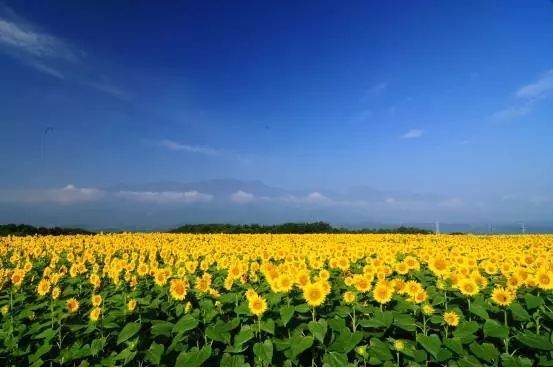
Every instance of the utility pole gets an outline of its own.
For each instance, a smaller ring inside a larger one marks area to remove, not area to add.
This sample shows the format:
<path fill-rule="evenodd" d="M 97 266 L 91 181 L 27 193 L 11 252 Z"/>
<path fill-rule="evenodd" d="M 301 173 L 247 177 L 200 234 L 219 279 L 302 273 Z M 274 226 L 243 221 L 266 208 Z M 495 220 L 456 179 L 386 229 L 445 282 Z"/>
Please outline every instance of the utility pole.
<path fill-rule="evenodd" d="M 440 234 L 439 220 L 436 220 L 435 223 L 435 233 L 436 235 Z"/>
<path fill-rule="evenodd" d="M 521 231 L 522 229 L 522 234 L 526 234 L 526 228 L 524 222 L 522 225 Z"/>
<path fill-rule="evenodd" d="M 492 234 L 493 232 L 492 224 L 489 224 L 489 234 Z"/>

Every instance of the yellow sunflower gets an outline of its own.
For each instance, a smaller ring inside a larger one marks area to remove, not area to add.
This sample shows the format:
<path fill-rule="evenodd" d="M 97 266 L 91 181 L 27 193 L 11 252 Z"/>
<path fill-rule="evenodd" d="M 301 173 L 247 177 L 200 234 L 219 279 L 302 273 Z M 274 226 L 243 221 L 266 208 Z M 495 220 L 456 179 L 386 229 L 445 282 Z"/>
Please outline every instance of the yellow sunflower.
<path fill-rule="evenodd" d="M 69 298 L 71 299 L 67 300 L 66 305 L 69 312 L 70 313 L 75 313 L 79 308 L 79 302 L 74 298 Z"/>
<path fill-rule="evenodd" d="M 381 304 L 385 304 L 391 301 L 393 294 L 393 288 L 388 285 L 383 283 L 376 286 L 373 291 L 373 297 L 377 302 Z"/>
<path fill-rule="evenodd" d="M 444 313 L 443 318 L 445 322 L 448 326 L 450 326 L 454 327 L 458 325 L 460 320 L 459 316 L 456 312 L 450 311 L 448 311 Z"/>
<path fill-rule="evenodd" d="M 249 301 L 248 305 L 251 312 L 259 318 L 263 315 L 267 308 L 267 304 L 264 298 L 263 298 L 259 296 L 255 296 L 250 300 Z"/>
<path fill-rule="evenodd" d="M 303 289 L 303 296 L 309 306 L 315 307 L 320 306 L 324 301 L 326 296 L 322 287 L 320 283 L 308 283 Z"/>
<path fill-rule="evenodd" d="M 170 293 L 173 299 L 178 300 L 184 300 L 185 297 L 187 293 L 186 285 L 182 280 L 178 279 L 173 279 L 170 284 Z"/>

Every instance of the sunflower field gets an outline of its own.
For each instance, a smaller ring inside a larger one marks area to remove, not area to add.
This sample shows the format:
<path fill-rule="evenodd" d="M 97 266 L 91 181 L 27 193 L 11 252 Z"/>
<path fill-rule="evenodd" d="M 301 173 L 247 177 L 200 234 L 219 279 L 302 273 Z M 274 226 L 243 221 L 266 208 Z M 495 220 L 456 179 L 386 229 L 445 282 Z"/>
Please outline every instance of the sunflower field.
<path fill-rule="evenodd" d="M 412 366 L 553 366 L 553 235 L 482 236 L 470 235 L 260 235 L 102 234 L 96 235 L 16 237 L 0 237 L 0 366 L 130 365 L 135 366 L 348 366 L 389 365 Z"/>

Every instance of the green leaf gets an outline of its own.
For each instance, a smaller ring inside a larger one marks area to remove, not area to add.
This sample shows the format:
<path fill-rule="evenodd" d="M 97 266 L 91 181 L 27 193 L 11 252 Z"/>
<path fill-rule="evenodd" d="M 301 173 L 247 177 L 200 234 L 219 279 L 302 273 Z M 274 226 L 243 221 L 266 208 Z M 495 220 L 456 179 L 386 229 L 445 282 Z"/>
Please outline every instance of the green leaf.
<path fill-rule="evenodd" d="M 185 315 L 176 323 L 172 329 L 172 332 L 176 334 L 182 333 L 193 329 L 197 327 L 199 323 L 198 319 L 197 319 L 193 316 L 189 314 Z"/>
<path fill-rule="evenodd" d="M 280 309 L 280 314 L 281 320 L 284 326 L 286 326 L 291 319 L 295 311 L 295 307 L 293 306 L 282 306 Z"/>
<path fill-rule="evenodd" d="M 173 330 L 174 324 L 170 322 L 162 321 L 154 321 L 156 322 L 152 322 L 151 333 L 154 336 L 171 336 L 171 331 Z"/>
<path fill-rule="evenodd" d="M 411 332 L 416 330 L 416 321 L 411 316 L 404 314 L 395 314 L 393 324 L 398 327 L 406 331 L 407 331 Z"/>
<path fill-rule="evenodd" d="M 254 331 L 250 328 L 243 328 L 234 338 L 234 346 L 238 348 L 239 347 L 240 347 L 245 343 L 250 340 L 254 337 Z"/>
<path fill-rule="evenodd" d="M 266 320 L 262 320 L 260 324 L 261 326 L 261 330 L 262 330 L 269 333 L 274 335 L 275 331 L 275 324 L 274 320 L 270 319 Z"/>
<path fill-rule="evenodd" d="M 531 318 L 528 312 L 518 303 L 513 303 L 510 307 L 510 309 L 512 313 L 514 319 L 518 321 L 526 321 L 530 319 Z"/>
<path fill-rule="evenodd" d="M 29 361 L 32 365 L 40 359 L 40 357 L 49 352 L 52 348 L 52 344 L 48 342 L 45 342 L 45 343 L 38 347 L 34 353 L 30 355 L 29 356 Z"/>
<path fill-rule="evenodd" d="M 327 321 L 330 328 L 334 331 L 339 332 L 345 329 L 346 329 L 346 327 L 345 320 L 341 318 L 334 318 Z"/>
<path fill-rule="evenodd" d="M 350 366 L 351 364 L 349 363 L 347 355 L 342 353 L 332 352 L 327 352 L 323 357 L 323 366 L 335 367 L 339 367 Z"/>
<path fill-rule="evenodd" d="M 526 293 L 524 297 L 526 304 L 527 308 L 531 310 L 531 309 L 535 309 L 544 304 L 544 301 L 542 297 L 530 293 Z"/>
<path fill-rule="evenodd" d="M 459 366 L 478 367 L 482 366 L 482 363 L 475 357 L 471 355 L 467 355 L 462 357 L 457 362 Z"/>
<path fill-rule="evenodd" d="M 540 335 L 530 332 L 524 332 L 524 333 L 516 335 L 516 339 L 525 345 L 531 348 L 549 351 L 553 350 L 553 345 L 550 341 L 548 337 Z"/>
<path fill-rule="evenodd" d="M 139 323 L 135 322 L 130 322 L 125 325 L 121 331 L 118 336 L 117 343 L 118 345 L 125 341 L 126 341 L 135 335 L 140 331 L 141 326 Z"/>
<path fill-rule="evenodd" d="M 465 353 L 464 352 L 461 340 L 459 338 L 455 337 L 455 338 L 444 339 L 444 345 L 449 349 L 459 355 L 463 355 Z"/>
<path fill-rule="evenodd" d="M 352 334 L 348 329 L 344 329 L 336 339 L 329 347 L 329 350 L 332 351 L 344 353 L 347 353 L 354 349 L 357 345 L 363 338 L 363 334 L 358 331 Z"/>
<path fill-rule="evenodd" d="M 375 355 L 379 360 L 384 361 L 391 360 L 393 357 L 388 345 L 384 342 L 377 338 L 372 337 L 370 341 L 370 345 L 369 349 L 370 353 Z"/>
<path fill-rule="evenodd" d="M 393 312 L 389 311 L 384 311 L 376 310 L 373 317 L 367 320 L 360 320 L 359 324 L 364 327 L 373 328 L 384 328 L 386 329 L 391 326 L 394 321 L 394 316 Z"/>
<path fill-rule="evenodd" d="M 179 354 L 176 360 L 175 366 L 193 366 L 195 367 L 200 366 L 211 356 L 212 350 L 210 346 L 206 346 L 199 350 L 195 347 L 188 352 L 184 351 Z"/>
<path fill-rule="evenodd" d="M 259 343 L 254 344 L 253 349 L 254 354 L 257 359 L 258 360 L 266 365 L 271 365 L 272 361 L 273 351 L 273 344 L 269 338 L 262 343 L 257 342 Z"/>
<path fill-rule="evenodd" d="M 501 353 L 501 358 L 502 366 L 509 367 L 513 367 L 524 366 L 529 367 L 533 366 L 533 364 L 531 360 L 527 358 L 523 357 L 510 356 L 512 355 L 505 353 L 503 353 L 502 355 Z"/>
<path fill-rule="evenodd" d="M 156 366 L 159 366 L 161 359 L 165 349 L 164 345 L 158 344 L 154 342 L 153 341 L 150 347 L 147 351 L 145 355 L 146 360 Z"/>
<path fill-rule="evenodd" d="M 483 304 L 478 303 L 475 303 L 471 304 L 469 309 L 470 313 L 471 313 L 485 320 L 489 319 L 489 314 L 488 314 L 486 306 Z"/>
<path fill-rule="evenodd" d="M 440 338 L 436 335 L 425 336 L 423 335 L 418 335 L 416 340 L 423 348 L 435 357 L 437 357 L 437 356 L 441 349 L 441 342 Z"/>
<path fill-rule="evenodd" d="M 207 327 L 206 326 L 205 332 L 206 336 L 211 339 L 215 341 L 221 342 L 226 344 L 230 344 L 231 336 L 229 332 L 224 332 L 219 330 L 216 326 L 211 325 Z"/>
<path fill-rule="evenodd" d="M 488 343 L 484 343 L 481 345 L 475 342 L 474 342 L 469 345 L 469 347 L 472 353 L 477 357 L 489 363 L 497 359 L 499 355 L 499 351 L 495 347 L 493 344 Z"/>
<path fill-rule="evenodd" d="M 313 337 L 309 336 L 304 336 L 296 335 L 291 338 L 290 339 L 290 346 L 291 358 L 295 358 L 298 355 L 312 346 L 313 342 Z"/>
<path fill-rule="evenodd" d="M 324 343 L 324 339 L 327 331 L 328 326 L 326 320 L 322 319 L 318 320 L 320 321 L 310 321 L 308 324 L 308 328 L 311 333 L 315 339 L 316 339 L 322 343 Z"/>
<path fill-rule="evenodd" d="M 219 364 L 222 367 L 240 367 L 248 366 L 250 365 L 245 362 L 245 358 L 244 355 L 239 354 L 235 355 L 231 355 L 227 353 L 225 353 L 222 358 Z"/>
<path fill-rule="evenodd" d="M 474 341 L 475 338 L 474 333 L 479 330 L 479 326 L 477 322 L 473 321 L 463 322 L 453 331 L 453 335 L 461 339 L 463 343 L 468 343 Z"/>
<path fill-rule="evenodd" d="M 509 328 L 507 327 L 495 320 L 489 319 L 484 324 L 483 331 L 485 336 L 495 337 L 498 338 L 503 338 L 501 339 L 508 337 L 509 333 Z"/>
<path fill-rule="evenodd" d="M 301 304 L 296 306 L 295 307 L 295 311 L 296 311 L 300 313 L 307 313 L 311 311 L 311 309 L 308 304 Z"/>
<path fill-rule="evenodd" d="M 453 355 L 453 353 L 449 350 L 445 348 L 442 348 L 437 355 L 435 359 L 435 362 L 442 362 L 450 359 Z"/>

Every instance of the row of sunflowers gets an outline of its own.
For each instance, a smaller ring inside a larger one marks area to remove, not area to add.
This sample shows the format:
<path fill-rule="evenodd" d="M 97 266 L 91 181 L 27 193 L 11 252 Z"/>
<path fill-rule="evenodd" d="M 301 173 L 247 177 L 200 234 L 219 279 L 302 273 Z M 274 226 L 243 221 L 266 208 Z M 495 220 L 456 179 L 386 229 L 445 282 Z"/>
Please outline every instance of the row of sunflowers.
<path fill-rule="evenodd" d="M 486 236 L 329 234 L 311 235 L 269 235 L 104 234 L 82 236 L 0 237 L 0 365 L 28 366 L 65 365 L 245 366 L 249 365 L 308 366 L 389 365 L 512 366 L 553 365 L 553 235 Z"/>

